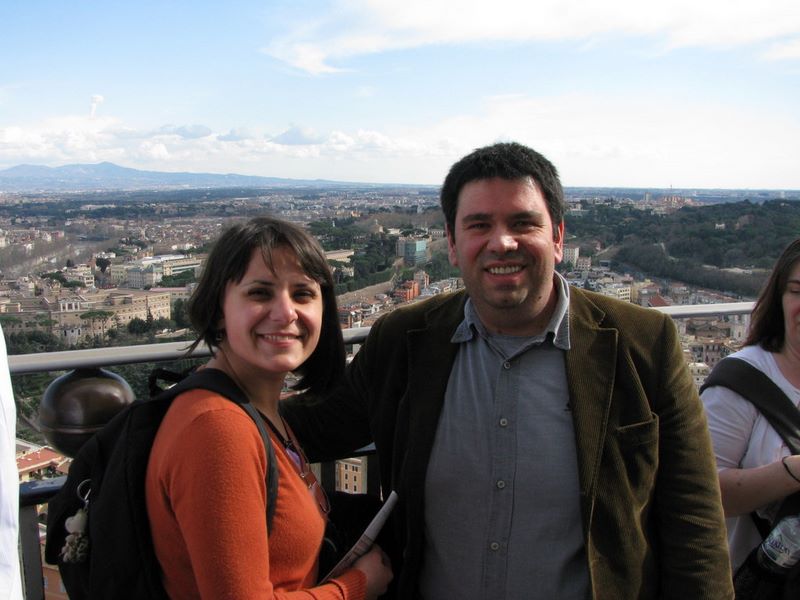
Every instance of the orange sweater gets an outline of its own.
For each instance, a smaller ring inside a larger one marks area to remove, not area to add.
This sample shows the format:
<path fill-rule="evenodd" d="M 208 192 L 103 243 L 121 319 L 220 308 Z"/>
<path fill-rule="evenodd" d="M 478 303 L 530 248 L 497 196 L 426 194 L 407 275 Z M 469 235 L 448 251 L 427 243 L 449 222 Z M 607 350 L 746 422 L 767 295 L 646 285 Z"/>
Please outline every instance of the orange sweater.
<path fill-rule="evenodd" d="M 175 399 L 158 431 L 149 460 L 146 479 L 147 509 L 157 557 L 161 565 L 166 589 L 173 600 L 205 598 L 238 600 L 280 598 L 313 598 L 321 600 L 360 600 L 365 597 L 366 577 L 360 570 L 352 569 L 325 585 L 312 587 L 317 577 L 317 559 L 325 525 L 315 501 L 278 442 L 272 438 L 279 474 L 279 485 L 275 515 L 269 537 L 266 528 L 266 452 L 257 428 L 249 416 L 228 400 L 206 390 L 194 390 L 180 395 Z"/>

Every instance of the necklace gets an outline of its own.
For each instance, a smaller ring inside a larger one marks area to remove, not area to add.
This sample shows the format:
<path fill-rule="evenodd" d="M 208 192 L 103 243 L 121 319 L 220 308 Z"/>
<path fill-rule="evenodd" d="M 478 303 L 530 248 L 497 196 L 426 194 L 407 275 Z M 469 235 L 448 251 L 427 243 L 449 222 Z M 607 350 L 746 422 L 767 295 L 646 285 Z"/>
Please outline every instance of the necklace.
<path fill-rule="evenodd" d="M 279 415 L 287 436 L 285 437 L 271 420 L 263 414 L 259 413 L 280 442 L 286 455 L 291 459 L 296 471 L 307 487 L 317 504 L 321 513 L 326 516 L 330 510 L 330 503 L 324 490 L 318 481 L 291 429 L 286 421 Z"/>
<path fill-rule="evenodd" d="M 262 417 L 275 435 L 281 443 L 285 452 L 295 465 L 301 476 L 305 466 L 308 464 L 299 446 L 295 441 L 293 433 L 283 418 L 279 416 L 284 429 L 287 433 L 287 437 L 284 436 L 271 419 L 260 413 Z"/>

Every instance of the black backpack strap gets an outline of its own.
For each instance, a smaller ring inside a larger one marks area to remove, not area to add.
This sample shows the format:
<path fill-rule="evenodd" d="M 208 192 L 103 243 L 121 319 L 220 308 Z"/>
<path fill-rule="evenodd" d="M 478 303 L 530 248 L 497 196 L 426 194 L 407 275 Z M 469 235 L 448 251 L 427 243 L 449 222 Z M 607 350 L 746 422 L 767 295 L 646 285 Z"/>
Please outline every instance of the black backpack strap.
<path fill-rule="evenodd" d="M 732 390 L 753 404 L 767 420 L 788 446 L 792 454 L 800 454 L 800 411 L 779 387 L 764 373 L 746 361 L 732 357 L 726 357 L 715 366 L 700 389 L 701 392 L 711 386 L 721 386 Z"/>
<path fill-rule="evenodd" d="M 237 404 L 249 415 L 256 425 L 263 441 L 267 455 L 268 470 L 267 475 L 267 529 L 270 530 L 275 515 L 279 476 L 276 459 L 270 438 L 260 414 L 253 406 L 246 395 L 230 376 L 221 370 L 210 368 L 205 368 L 193 372 L 171 387 L 159 394 L 155 399 L 173 398 L 184 392 L 199 388 L 204 389 L 220 394 Z"/>
<path fill-rule="evenodd" d="M 760 370 L 744 360 L 729 356 L 721 360 L 711 372 L 700 389 L 701 394 L 708 387 L 721 386 L 732 390 L 753 404 L 780 436 L 793 454 L 800 454 L 800 411 L 773 380 Z M 776 523 L 784 514 L 796 514 L 800 508 L 800 493 L 796 493 L 784 499 L 776 517 Z M 757 529 L 764 539 L 772 529 L 770 523 L 753 512 L 751 516 Z"/>

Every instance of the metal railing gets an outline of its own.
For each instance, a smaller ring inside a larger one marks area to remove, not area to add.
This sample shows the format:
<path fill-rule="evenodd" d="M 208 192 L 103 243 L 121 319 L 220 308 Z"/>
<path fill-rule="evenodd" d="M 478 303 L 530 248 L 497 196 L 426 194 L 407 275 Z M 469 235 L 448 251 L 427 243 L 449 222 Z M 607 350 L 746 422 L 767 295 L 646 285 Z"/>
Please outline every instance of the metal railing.
<path fill-rule="evenodd" d="M 11 374 L 58 371 L 89 367 L 102 367 L 114 365 L 169 361 L 185 358 L 200 358 L 210 356 L 210 351 L 202 344 L 191 355 L 187 355 L 188 341 L 166 343 L 8 356 Z M 62 487 L 65 476 L 49 480 L 20 483 L 20 528 L 25 596 L 27 600 L 39 600 L 44 598 L 38 515 L 37 506 L 45 503 Z M 751 313 L 753 302 L 738 302 L 734 303 L 663 307 L 656 309 L 674 318 L 707 317 L 718 315 L 743 315 Z M 368 327 L 343 330 L 345 344 L 358 344 L 364 341 L 369 331 Z M 333 486 L 334 466 L 332 462 L 321 466 L 323 484 L 331 490 Z M 377 493 L 377 478 L 368 476 L 368 492 Z M 366 448 L 364 454 L 370 454 Z"/>

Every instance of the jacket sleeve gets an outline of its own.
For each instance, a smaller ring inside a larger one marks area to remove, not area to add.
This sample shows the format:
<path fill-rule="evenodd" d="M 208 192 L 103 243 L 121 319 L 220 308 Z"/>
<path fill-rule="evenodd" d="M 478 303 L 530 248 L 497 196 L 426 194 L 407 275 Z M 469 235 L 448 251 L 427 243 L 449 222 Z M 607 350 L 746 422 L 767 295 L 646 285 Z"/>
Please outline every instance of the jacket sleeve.
<path fill-rule="evenodd" d="M 704 410 L 684 359 L 675 327 L 670 318 L 663 317 L 661 336 L 661 354 L 655 367 L 658 371 L 658 393 L 654 408 L 659 420 L 659 465 L 655 488 L 655 508 L 657 516 L 661 589 L 660 597 L 681 600 L 688 598 L 717 599 L 734 598 L 728 554 L 726 535 L 714 458 Z"/>
<path fill-rule="evenodd" d="M 281 412 L 296 434 L 310 460 L 314 463 L 352 456 L 354 451 L 373 442 L 370 429 L 369 406 L 372 399 L 372 378 L 376 371 L 374 364 L 381 337 L 383 319 L 379 319 L 371 328 L 368 338 L 348 366 L 341 382 L 326 395 L 317 397 L 306 394 L 295 395 L 281 402 Z"/>

